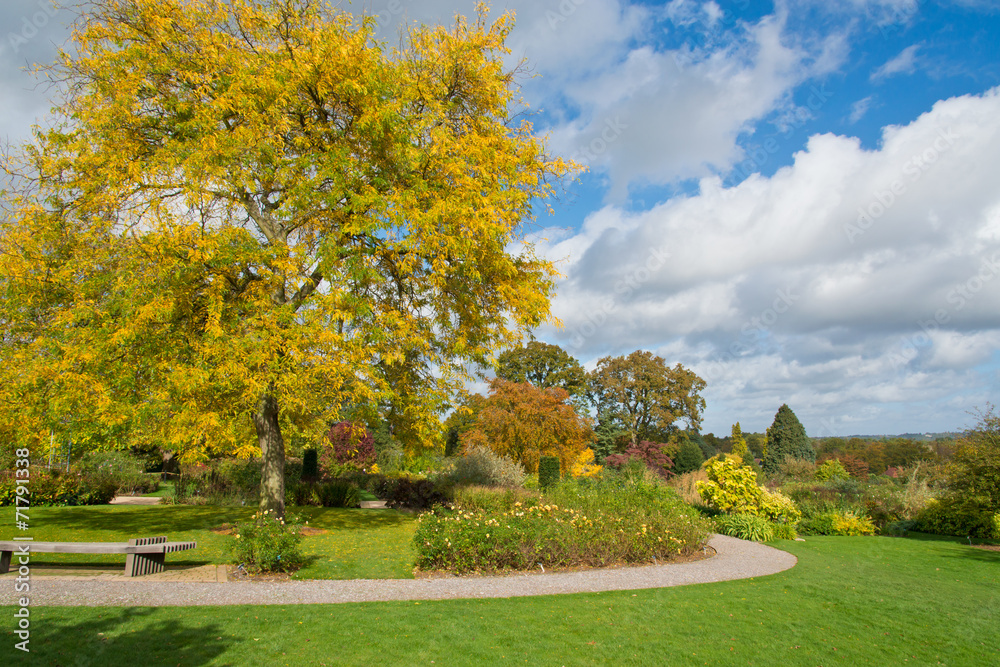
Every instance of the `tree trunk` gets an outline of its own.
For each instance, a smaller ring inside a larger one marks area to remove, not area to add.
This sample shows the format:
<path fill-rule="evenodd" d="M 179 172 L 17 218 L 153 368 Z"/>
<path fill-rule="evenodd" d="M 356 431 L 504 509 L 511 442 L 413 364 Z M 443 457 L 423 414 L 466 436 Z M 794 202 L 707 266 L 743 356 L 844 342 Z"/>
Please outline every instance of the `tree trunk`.
<path fill-rule="evenodd" d="M 272 389 L 262 396 L 258 403 L 253 419 L 262 455 L 262 474 L 259 506 L 261 511 L 270 510 L 280 518 L 284 517 L 285 512 L 284 495 L 284 470 L 285 464 L 284 445 L 278 420 L 278 403 Z"/>

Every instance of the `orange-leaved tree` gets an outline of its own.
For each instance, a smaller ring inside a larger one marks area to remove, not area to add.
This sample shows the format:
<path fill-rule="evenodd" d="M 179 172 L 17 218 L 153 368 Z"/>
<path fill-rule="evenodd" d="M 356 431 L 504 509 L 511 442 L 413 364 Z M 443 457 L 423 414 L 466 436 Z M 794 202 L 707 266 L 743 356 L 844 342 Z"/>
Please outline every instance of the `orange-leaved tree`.
<path fill-rule="evenodd" d="M 344 411 L 380 410 L 417 437 L 431 438 L 440 427 L 436 412 L 465 376 L 465 363 L 491 364 L 496 353 L 517 343 L 526 331 L 548 319 L 555 271 L 523 238 L 533 207 L 573 165 L 548 156 L 529 123 L 516 120 L 516 75 L 502 64 L 512 18 L 457 20 L 452 28 L 414 27 L 394 50 L 375 40 L 375 23 L 309 0 L 95 0 L 81 18 L 72 47 L 49 70 L 65 96 L 54 110 L 62 118 L 3 163 L 17 187 L 0 197 L 7 220 L 0 234 L 0 418 L 13 440 L 38 452 L 55 433 L 107 447 L 154 443 L 177 449 L 190 461 L 213 452 L 263 456 L 261 507 L 283 513 L 284 431 L 317 437 Z"/>
<path fill-rule="evenodd" d="M 497 378 L 490 381 L 490 391 L 481 408 L 472 427 L 462 435 L 462 446 L 485 445 L 497 453 L 521 463 L 528 472 L 536 472 L 540 455 L 558 456 L 562 471 L 570 471 L 584 450 L 590 445 L 593 435 L 588 419 L 578 414 L 569 400 L 571 396 L 562 388 L 540 388 L 527 383 L 516 383 Z"/>

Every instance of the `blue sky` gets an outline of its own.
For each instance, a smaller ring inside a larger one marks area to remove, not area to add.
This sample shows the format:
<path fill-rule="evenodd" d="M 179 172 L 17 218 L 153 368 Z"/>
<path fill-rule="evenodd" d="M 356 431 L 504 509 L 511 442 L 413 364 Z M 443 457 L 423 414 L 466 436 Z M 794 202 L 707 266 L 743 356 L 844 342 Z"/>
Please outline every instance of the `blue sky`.
<path fill-rule="evenodd" d="M 727 433 L 737 419 L 745 430 L 764 430 L 782 403 L 789 403 L 812 436 L 957 430 L 975 421 L 967 412 L 994 400 L 1000 377 L 1000 28 L 1000 3 L 969 0 L 865 0 L 774 2 L 626 2 L 619 0 L 520 0 L 493 4 L 494 15 L 508 8 L 517 14 L 509 61 L 525 58 L 534 77 L 522 79 L 522 93 L 551 152 L 582 161 L 590 169 L 560 195 L 553 216 L 540 216 L 531 232 L 539 252 L 556 262 L 564 275 L 552 308 L 565 327 L 544 326 L 536 337 L 562 346 L 591 368 L 600 357 L 646 349 L 695 370 L 708 381 L 703 432 Z M 10 0 L 0 8 L 0 129 L 12 142 L 26 139 L 30 122 L 43 122 L 49 94 L 20 68 L 28 61 L 50 61 L 73 13 L 42 0 Z M 407 22 L 449 22 L 456 12 L 471 15 L 475 4 L 465 0 L 374 0 L 341 6 L 378 16 L 380 36 L 392 41 Z"/>

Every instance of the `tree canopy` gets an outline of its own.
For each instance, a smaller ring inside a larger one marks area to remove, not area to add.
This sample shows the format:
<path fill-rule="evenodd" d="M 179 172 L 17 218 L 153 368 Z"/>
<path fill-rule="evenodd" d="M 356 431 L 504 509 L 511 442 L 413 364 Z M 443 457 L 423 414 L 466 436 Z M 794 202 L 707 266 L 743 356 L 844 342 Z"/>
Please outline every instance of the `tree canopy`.
<path fill-rule="evenodd" d="M 498 358 L 497 377 L 513 382 L 528 382 L 539 388 L 556 387 L 564 389 L 573 397 L 582 396 L 586 389 L 586 372 L 578 361 L 559 346 L 531 340 L 527 345 L 504 352 Z"/>
<path fill-rule="evenodd" d="M 794 413 L 786 404 L 782 404 L 775 416 L 773 423 L 767 430 L 766 438 L 767 446 L 767 453 L 761 467 L 765 472 L 772 473 L 777 471 L 779 466 L 788 458 L 815 461 L 815 451 L 809 438 L 803 426 Z"/>
<path fill-rule="evenodd" d="M 66 431 L 119 446 L 156 440 L 195 460 L 209 451 L 264 456 L 263 508 L 283 510 L 283 430 L 319 435 L 345 410 L 386 410 L 420 438 L 441 427 L 435 414 L 472 362 L 485 365 L 548 317 L 555 271 L 523 238 L 533 206 L 572 165 L 547 157 L 529 122 L 512 120 L 519 110 L 514 73 L 502 65 L 512 17 L 412 29 L 396 50 L 374 40 L 375 24 L 311 0 L 96 0 L 81 19 L 74 44 L 50 70 L 65 92 L 54 111 L 61 117 L 8 163 L 20 189 L 2 196 L 7 222 L 0 239 L 0 412 L 13 440 L 34 446 Z"/>
<path fill-rule="evenodd" d="M 679 364 L 668 368 L 664 359 L 647 351 L 636 351 L 627 356 L 606 357 L 599 360 L 596 368 L 588 377 L 588 392 L 599 413 L 611 416 L 630 434 L 631 443 L 636 446 L 640 440 L 665 438 L 676 429 L 675 422 L 685 420 L 694 430 L 700 426 L 702 411 L 706 404 L 700 393 L 707 385 L 699 376 Z"/>
<path fill-rule="evenodd" d="M 577 414 L 566 391 L 560 388 L 539 388 L 527 383 L 515 383 L 496 378 L 490 381 L 490 390 L 472 426 L 462 437 L 463 446 L 487 446 L 497 453 L 517 461 L 529 472 L 536 472 L 540 456 L 558 456 L 562 470 L 569 471 L 592 441 L 593 434 L 587 419 Z"/>

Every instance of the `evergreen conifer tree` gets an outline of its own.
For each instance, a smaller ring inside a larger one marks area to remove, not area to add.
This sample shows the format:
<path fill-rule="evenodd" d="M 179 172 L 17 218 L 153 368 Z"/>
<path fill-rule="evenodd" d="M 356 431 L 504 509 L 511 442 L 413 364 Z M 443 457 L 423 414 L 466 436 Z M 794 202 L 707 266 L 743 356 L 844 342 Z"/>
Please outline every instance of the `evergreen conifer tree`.
<path fill-rule="evenodd" d="M 732 439 L 732 446 L 731 453 L 738 456 L 745 461 L 748 455 L 748 448 L 747 443 L 743 435 L 739 422 L 736 422 L 732 427 L 731 435 Z"/>
<path fill-rule="evenodd" d="M 815 452 L 803 426 L 794 413 L 787 405 L 783 404 L 776 413 L 773 423 L 767 430 L 767 453 L 762 463 L 763 470 L 770 475 L 777 471 L 778 467 L 788 458 L 803 459 L 815 462 Z"/>

